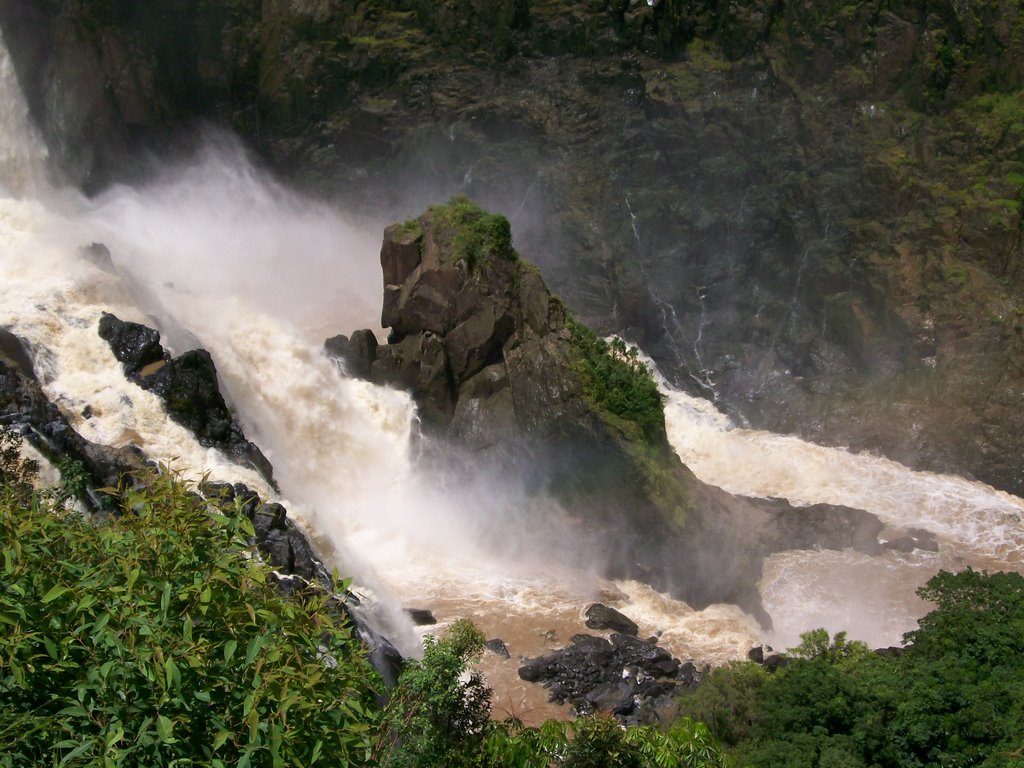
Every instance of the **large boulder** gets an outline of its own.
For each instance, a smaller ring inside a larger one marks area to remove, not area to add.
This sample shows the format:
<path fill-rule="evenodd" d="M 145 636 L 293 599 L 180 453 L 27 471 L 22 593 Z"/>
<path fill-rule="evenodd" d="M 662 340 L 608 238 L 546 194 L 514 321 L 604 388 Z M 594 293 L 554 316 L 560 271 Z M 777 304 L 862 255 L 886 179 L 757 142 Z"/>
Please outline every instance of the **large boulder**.
<path fill-rule="evenodd" d="M 783 549 L 833 547 L 878 553 L 882 523 L 864 511 L 828 506 L 798 509 L 783 501 L 738 498 L 701 482 L 683 465 L 667 441 L 661 399 L 647 369 L 622 342 L 605 343 L 572 317 L 560 300 L 549 292 L 538 270 L 518 257 L 512 248 L 507 221 L 458 196 L 445 205 L 432 206 L 418 218 L 386 228 L 381 254 L 384 288 L 382 323 L 391 328 L 388 344 L 378 345 L 369 330 L 327 341 L 326 351 L 339 357 L 349 374 L 409 390 L 419 406 L 422 428 L 432 436 L 423 454 L 448 472 L 475 478 L 486 471 L 558 502 L 571 525 L 546 537 L 553 554 L 583 548 L 608 576 L 641 579 L 698 607 L 721 601 L 737 604 L 768 625 L 758 590 L 764 556 Z"/>

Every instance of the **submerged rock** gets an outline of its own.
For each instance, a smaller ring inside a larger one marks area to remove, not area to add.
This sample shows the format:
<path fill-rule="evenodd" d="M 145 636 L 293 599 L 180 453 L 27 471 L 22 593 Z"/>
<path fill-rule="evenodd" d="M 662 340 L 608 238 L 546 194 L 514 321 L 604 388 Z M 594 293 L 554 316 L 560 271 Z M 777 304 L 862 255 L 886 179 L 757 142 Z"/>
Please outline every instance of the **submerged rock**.
<path fill-rule="evenodd" d="M 427 609 L 415 608 L 405 608 L 404 612 L 416 626 L 425 626 L 437 624 L 437 620 L 431 611 Z"/>

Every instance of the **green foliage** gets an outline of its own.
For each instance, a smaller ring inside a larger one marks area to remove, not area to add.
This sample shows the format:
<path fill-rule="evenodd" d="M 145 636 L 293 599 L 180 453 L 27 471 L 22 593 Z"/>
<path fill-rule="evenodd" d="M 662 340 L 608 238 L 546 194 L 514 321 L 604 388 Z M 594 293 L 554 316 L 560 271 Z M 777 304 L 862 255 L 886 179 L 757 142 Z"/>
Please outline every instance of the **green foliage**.
<path fill-rule="evenodd" d="M 401 231 L 403 236 L 409 238 L 414 238 L 420 236 L 422 229 L 419 220 L 415 218 L 411 218 L 404 221 L 401 226 Z"/>
<path fill-rule="evenodd" d="M 600 338 L 586 326 L 571 319 L 568 323 L 578 368 L 583 378 L 585 395 L 590 403 L 600 411 L 636 425 L 643 437 L 655 439 L 665 433 L 663 398 L 647 367 L 639 357 L 637 347 L 629 347 L 618 337 L 609 342 Z"/>
<path fill-rule="evenodd" d="M 456 261 L 463 260 L 471 273 L 485 268 L 492 257 L 512 261 L 518 258 L 512 246 L 511 226 L 504 216 L 487 213 L 464 195 L 456 195 L 445 204 L 431 206 L 429 210 L 433 214 L 439 237 L 443 239 L 446 245 L 450 245 Z"/>
<path fill-rule="evenodd" d="M 665 732 L 649 726 L 629 728 L 624 733 L 624 741 L 639 753 L 642 766 L 656 768 L 709 768 L 726 765 L 720 746 L 705 724 L 684 718 Z"/>
<path fill-rule="evenodd" d="M 55 503 L 62 506 L 71 501 L 82 498 L 85 494 L 89 481 L 89 475 L 81 461 L 64 457 L 58 466 L 61 478 L 61 483 L 53 492 Z"/>
<path fill-rule="evenodd" d="M 638 750 L 632 749 L 625 737 L 625 732 L 613 718 L 605 716 L 579 719 L 573 725 L 574 737 L 567 745 L 561 764 L 564 768 L 642 768 L 643 764 Z"/>
<path fill-rule="evenodd" d="M 838 632 L 830 639 L 829 634 L 826 630 L 818 628 L 801 634 L 801 644 L 788 652 L 791 657 L 808 660 L 824 659 L 833 664 L 839 664 L 847 661 L 861 659 L 871 652 L 867 645 L 859 641 L 848 641 L 846 632 Z"/>
<path fill-rule="evenodd" d="M 4 495 L 0 498 L 4 504 L 27 503 L 32 493 L 33 481 L 38 471 L 38 466 L 34 460 L 24 458 L 21 451 L 22 441 L 20 434 L 10 429 L 0 427 L 0 486 Z"/>
<path fill-rule="evenodd" d="M 277 590 L 268 568 L 255 561 L 247 539 L 254 534 L 246 517 L 216 514 L 183 484 L 167 473 L 147 479 L 147 488 L 123 493 L 124 515 L 98 525 L 36 493 L 26 506 L 6 492 L 0 503 L 0 539 L 3 543 L 0 599 L 0 766 L 245 766 L 366 764 L 376 678 L 348 629 L 329 605 L 329 595 L 311 587 L 297 599 L 284 599 Z"/>
<path fill-rule="evenodd" d="M 918 593 L 937 605 L 906 638 L 910 644 L 902 657 L 891 658 L 874 655 L 861 643 L 849 642 L 842 632 L 831 639 L 824 629 L 803 634 L 801 645 L 790 652 L 790 663 L 771 675 L 750 662 L 714 671 L 696 692 L 681 699 L 681 713 L 706 719 L 713 734 L 732 747 L 741 765 L 822 768 L 826 766 L 896 768 L 935 766 L 982 766 L 989 768 L 1020 766 L 1024 742 L 1024 594 L 1024 576 L 1014 573 L 984 574 L 969 570 L 956 574 L 941 572 Z"/>
<path fill-rule="evenodd" d="M 957 574 L 939 572 L 919 593 L 937 607 L 919 622 L 919 628 L 906 636 L 910 645 L 905 658 L 904 694 L 898 707 L 904 760 L 910 765 L 1011 765 L 998 757 L 1001 752 L 1009 753 L 1024 746 L 1024 610 L 1024 576 L 1014 573 L 984 574 L 969 569 Z"/>
<path fill-rule="evenodd" d="M 459 620 L 452 624 L 443 638 L 426 637 L 423 661 L 410 661 L 401 676 L 385 713 L 385 730 L 378 745 L 382 765 L 397 768 L 455 767 L 472 765 L 483 742 L 484 727 L 489 717 L 491 692 L 478 672 L 468 672 L 470 665 L 478 659 L 484 647 L 485 637 L 467 620 Z"/>
<path fill-rule="evenodd" d="M 578 718 L 574 723 L 547 721 L 539 728 L 528 728 L 513 720 L 488 723 L 484 754 L 478 764 L 490 768 L 591 768 L 721 768 L 726 765 L 722 750 L 704 725 L 683 719 L 667 731 L 648 726 L 623 728 L 612 718 L 605 716 Z"/>
<path fill-rule="evenodd" d="M 735 662 L 725 666 L 714 669 L 694 691 L 684 694 L 680 701 L 681 713 L 708 726 L 711 734 L 725 745 L 732 747 L 750 738 L 757 713 L 757 697 L 767 678 L 764 668 L 757 664 L 746 662 Z"/>

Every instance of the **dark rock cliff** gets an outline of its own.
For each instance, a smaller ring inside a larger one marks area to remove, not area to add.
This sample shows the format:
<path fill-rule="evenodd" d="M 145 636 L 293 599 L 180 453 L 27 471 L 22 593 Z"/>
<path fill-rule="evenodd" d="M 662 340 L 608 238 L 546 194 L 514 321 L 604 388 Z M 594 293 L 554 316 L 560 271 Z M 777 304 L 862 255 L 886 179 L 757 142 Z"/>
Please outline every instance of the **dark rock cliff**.
<path fill-rule="evenodd" d="M 53 154 L 72 179 L 94 187 L 125 171 L 133 146 L 161 144 L 200 117 L 229 124 L 290 178 L 352 208 L 394 218 L 460 190 L 509 215 L 521 250 L 583 318 L 603 331 L 619 331 L 642 345 L 676 383 L 715 398 L 756 425 L 884 452 L 913 465 L 966 472 L 1018 493 L 1024 492 L 1024 413 L 1017 405 L 1024 368 L 1024 282 L 1021 219 L 1024 190 L 1024 15 L 1017 0 L 900 0 L 729 3 L 679 0 L 378 2 L 287 0 L 104 2 L 0 0 L 0 23 Z"/>

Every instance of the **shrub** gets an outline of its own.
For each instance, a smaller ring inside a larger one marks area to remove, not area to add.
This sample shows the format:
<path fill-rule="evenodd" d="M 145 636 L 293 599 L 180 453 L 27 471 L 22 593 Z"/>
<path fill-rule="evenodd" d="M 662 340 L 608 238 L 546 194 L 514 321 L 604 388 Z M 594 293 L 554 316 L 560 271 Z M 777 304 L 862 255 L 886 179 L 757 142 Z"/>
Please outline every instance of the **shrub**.
<path fill-rule="evenodd" d="M 469 666 L 478 659 L 484 647 L 485 638 L 470 621 L 462 619 L 453 623 L 443 638 L 426 637 L 423 661 L 410 661 L 401 675 L 385 713 L 385 729 L 378 744 L 381 765 L 398 768 L 455 767 L 472 765 L 483 746 L 485 726 L 489 718 L 491 692 L 478 672 L 468 672 Z"/>
<path fill-rule="evenodd" d="M 504 216 L 487 213 L 464 195 L 456 195 L 445 204 L 431 206 L 429 210 L 434 215 L 439 237 L 448 241 L 457 260 L 465 261 L 468 270 L 472 273 L 485 268 L 492 257 L 512 261 L 516 260 L 517 256 L 513 248 L 510 224 Z"/>
<path fill-rule="evenodd" d="M 312 586 L 292 600 L 280 596 L 269 569 L 258 562 L 247 542 L 252 527 L 243 515 L 226 516 L 211 512 L 204 501 L 168 473 L 147 479 L 147 488 L 123 493 L 124 515 L 98 525 L 36 493 L 25 502 L 5 490 L 0 506 L 0 766 L 212 766 L 358 765 L 367 763 L 376 677 L 344 622 L 330 606 L 330 596 Z"/>
<path fill-rule="evenodd" d="M 644 437 L 653 438 L 664 435 L 665 430 L 663 398 L 647 367 L 641 359 L 635 346 L 628 347 L 622 339 L 615 338 L 610 342 L 598 337 L 593 331 L 575 320 L 570 320 L 568 324 L 579 370 L 583 378 L 585 395 L 596 408 L 638 426 Z"/>

